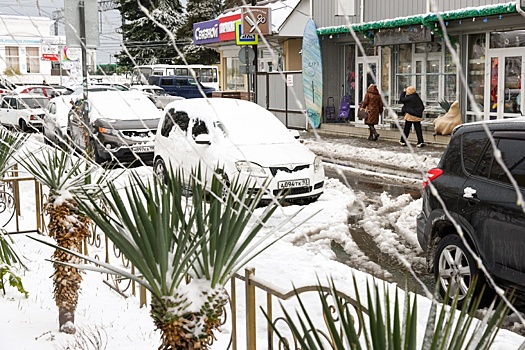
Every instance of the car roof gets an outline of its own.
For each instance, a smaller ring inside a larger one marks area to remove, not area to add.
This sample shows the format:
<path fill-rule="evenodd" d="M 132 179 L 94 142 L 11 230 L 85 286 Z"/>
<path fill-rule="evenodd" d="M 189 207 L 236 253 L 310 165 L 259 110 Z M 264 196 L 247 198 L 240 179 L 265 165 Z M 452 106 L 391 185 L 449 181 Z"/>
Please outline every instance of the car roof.
<path fill-rule="evenodd" d="M 165 90 L 161 87 L 156 85 L 132 85 L 131 84 L 130 89 L 135 89 L 139 90 L 144 89 L 150 89 Z"/>
<path fill-rule="evenodd" d="M 44 88 L 53 89 L 53 86 L 47 85 L 20 85 L 15 88 L 14 91 L 21 91 L 28 88 Z"/>
<path fill-rule="evenodd" d="M 31 99 L 38 98 L 42 98 L 47 99 L 47 97 L 45 95 L 33 93 L 17 93 L 13 94 L 8 94 L 3 96 L 4 98 L 6 97 L 25 98 L 33 98 Z"/>
<path fill-rule="evenodd" d="M 453 135 L 458 135 L 470 132 L 480 131 L 485 130 L 485 127 L 492 131 L 505 130 L 525 130 L 525 117 L 517 117 L 515 118 L 483 121 L 473 122 L 461 124 L 454 129 Z"/>
<path fill-rule="evenodd" d="M 195 98 L 191 99 L 178 100 L 168 104 L 164 109 L 174 108 L 178 111 L 185 111 L 189 115 L 197 118 L 204 119 L 220 120 L 226 118 L 230 120 L 235 119 L 244 120 L 262 115 L 266 115 L 273 116 L 273 114 L 262 107 L 255 103 L 244 100 L 227 98 Z"/>

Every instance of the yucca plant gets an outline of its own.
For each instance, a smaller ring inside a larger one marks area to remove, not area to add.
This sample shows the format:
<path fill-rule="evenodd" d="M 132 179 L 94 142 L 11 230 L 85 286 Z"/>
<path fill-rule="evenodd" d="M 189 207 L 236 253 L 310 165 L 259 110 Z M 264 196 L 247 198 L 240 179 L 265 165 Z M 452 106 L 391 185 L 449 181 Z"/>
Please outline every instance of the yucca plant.
<path fill-rule="evenodd" d="M 5 281 L 4 279 L 7 275 L 7 280 L 10 286 L 15 288 L 26 297 L 28 296 L 28 292 L 24 289 L 21 277 L 15 272 L 14 267 L 18 267 L 23 269 L 27 269 L 21 258 L 13 248 L 13 241 L 3 228 L 0 232 L 0 288 L 5 296 Z"/>
<path fill-rule="evenodd" d="M 254 191 L 246 184 L 232 183 L 227 191 L 223 191 L 224 181 L 218 178 L 213 179 L 210 189 L 206 190 L 206 184 L 199 174 L 194 174 L 189 197 L 184 197 L 182 175 L 170 173 L 163 183 L 156 180 L 145 181 L 135 174 L 131 178 L 131 184 L 121 191 L 111 183 L 104 201 L 113 215 L 107 215 L 106 210 L 94 200 L 83 201 L 81 207 L 124 254 L 140 273 L 140 277 L 100 261 L 68 251 L 97 265 L 67 264 L 75 267 L 103 271 L 132 279 L 151 292 L 151 316 L 162 337 L 160 349 L 208 349 L 214 338 L 213 333 L 219 329 L 221 316 L 228 299 L 225 287 L 230 278 L 247 263 L 282 237 L 274 235 L 274 229 L 262 232 L 265 225 L 278 206 L 278 202 L 266 207 L 258 217 L 253 216 L 263 194 L 260 190 Z M 294 219 L 293 214 L 283 225 Z"/>
<path fill-rule="evenodd" d="M 26 142 L 28 135 L 14 131 L 12 132 L 5 128 L 0 125 L 0 178 L 4 177 L 5 173 L 11 168 L 14 163 L 14 156 Z"/>
<path fill-rule="evenodd" d="M 443 99 L 438 102 L 439 106 L 445 111 L 446 114 L 448 112 L 453 102 L 450 102 L 445 99 Z"/>
<path fill-rule="evenodd" d="M 88 196 L 94 200 L 101 194 L 107 175 L 101 168 L 82 159 L 56 149 L 52 150 L 43 149 L 25 155 L 18 160 L 40 183 L 48 187 L 49 191 L 47 200 L 44 204 L 44 210 L 49 216 L 48 233 L 56 242 L 58 246 L 71 250 L 80 252 L 83 240 L 90 236 L 89 224 L 91 219 L 78 207 L 78 200 Z M 79 270 L 75 267 L 65 266 L 60 262 L 79 262 L 77 258 L 62 250 L 56 249 L 53 255 L 53 265 L 55 270 L 53 276 L 55 302 L 59 310 L 59 331 L 67 333 L 75 333 L 74 320 L 82 278 Z M 100 174 L 97 181 L 92 181 L 96 173 Z"/>
<path fill-rule="evenodd" d="M 325 290 L 318 288 L 324 319 L 331 339 L 327 339 L 309 314 L 309 309 L 302 301 L 300 295 L 296 292 L 300 308 L 293 317 L 281 304 L 285 318 L 290 326 L 293 336 L 299 343 L 301 349 L 309 350 L 326 349 L 327 341 L 333 350 L 366 349 L 370 350 L 381 349 L 416 349 L 418 340 L 416 331 L 418 322 L 417 298 L 409 292 L 405 293 L 404 306 L 402 310 L 397 287 L 392 306 L 389 289 L 385 285 L 383 294 L 376 283 L 372 290 L 367 280 L 367 297 L 368 309 L 364 308 L 359 296 L 358 283 L 353 278 L 357 299 L 357 323 L 352 313 L 354 308 L 342 299 L 332 280 L 329 287 L 335 304 L 335 309 L 328 303 Z M 471 288 L 460 311 L 457 307 L 458 297 L 453 298 L 450 306 L 442 305 L 434 299 L 427 318 L 426 329 L 422 339 L 421 349 L 490 349 L 497 333 L 508 312 L 508 307 L 502 299 L 495 308 L 493 303 L 483 320 L 474 325 L 473 310 L 477 309 L 481 300 L 480 296 L 474 296 Z M 287 340 L 266 315 L 269 322 L 279 338 L 285 349 L 289 349 Z M 447 294 L 445 301 L 450 300 Z"/>
<path fill-rule="evenodd" d="M 3 229 L 0 233 L 0 287 L 5 295 L 4 277 L 8 275 L 8 280 L 10 285 L 16 288 L 27 297 L 28 293 L 23 287 L 21 277 L 16 274 L 13 268 L 17 266 L 23 269 L 26 268 L 21 259 L 12 247 L 13 242 Z M 16 132 L 12 132 L 3 127 L 0 127 L 0 180 L 4 177 L 7 171 L 14 165 L 15 161 L 14 156 L 26 142 L 28 135 Z M 8 205 L 4 201 L 3 205 Z"/>

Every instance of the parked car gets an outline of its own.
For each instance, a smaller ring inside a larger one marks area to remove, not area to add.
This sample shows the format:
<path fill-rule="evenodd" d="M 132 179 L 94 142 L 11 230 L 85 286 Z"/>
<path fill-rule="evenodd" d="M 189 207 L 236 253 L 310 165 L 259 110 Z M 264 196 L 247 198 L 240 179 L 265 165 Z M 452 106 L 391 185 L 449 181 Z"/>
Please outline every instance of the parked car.
<path fill-rule="evenodd" d="M 433 262 L 433 271 L 442 295 L 448 290 L 452 293 L 459 292 L 460 303 L 470 288 L 474 288 L 477 294 L 486 282 L 486 278 L 478 265 L 477 256 L 492 278 L 503 288 L 515 288 L 518 296 L 525 292 L 525 260 L 522 255 L 525 250 L 525 205 L 521 196 L 525 196 L 525 118 L 510 120 L 464 124 L 455 128 L 448 146 L 437 167 L 428 171 L 424 185 L 422 211 L 417 218 L 417 233 L 419 245 L 431 256 L 427 257 Z M 501 154 L 495 153 L 494 144 Z M 502 167 L 498 159 L 506 166 Z M 506 168 L 512 177 L 509 177 Z"/>
<path fill-rule="evenodd" d="M 46 115 L 44 116 L 43 127 L 43 131 L 45 142 L 48 144 L 53 144 L 57 146 L 65 144 L 67 139 L 67 134 L 68 114 L 72 107 L 72 101 L 75 102 L 70 95 L 63 95 L 51 99 L 46 107 L 47 111 Z"/>
<path fill-rule="evenodd" d="M 68 95 L 73 93 L 74 89 L 62 85 L 56 84 L 50 84 L 54 90 L 58 91 L 61 95 Z"/>
<path fill-rule="evenodd" d="M 46 97 L 40 95 L 26 94 L 23 93 L 15 95 L 6 95 L 2 97 L 0 108 L 0 124 L 11 127 L 17 127 L 24 131 L 39 130 L 42 128 L 43 120 L 46 113 L 44 109 L 47 105 L 48 101 Z"/>
<path fill-rule="evenodd" d="M 190 76 L 178 76 L 174 75 L 170 76 L 155 76 L 153 75 L 148 78 L 148 84 L 158 86 L 164 89 L 169 95 L 180 96 L 189 99 L 193 98 L 212 97 L 212 92 L 216 90 L 210 87 L 206 87 Z"/>
<path fill-rule="evenodd" d="M 238 179 L 242 182 L 249 181 L 254 188 L 265 188 L 266 192 L 264 199 L 269 200 L 283 191 L 289 192 L 286 198 L 290 201 L 306 203 L 316 201 L 323 192 L 324 184 L 324 170 L 321 160 L 305 146 L 270 112 L 255 103 L 236 99 L 207 99 L 202 98 L 176 101 L 166 106 L 164 114 L 160 121 L 155 143 L 154 173 L 162 179 L 168 174 L 170 167 L 175 171 L 182 170 L 186 184 L 190 182 L 191 173 L 199 167 L 205 172 L 209 185 L 214 174 L 213 170 L 218 169 L 225 181 L 231 182 Z"/>
<path fill-rule="evenodd" d="M 52 98 L 58 96 L 62 94 L 59 90 L 54 88 L 53 86 L 47 85 L 23 85 L 21 86 L 17 86 L 13 91 L 14 93 L 23 94 L 21 93 L 31 94 L 35 94 L 42 95 L 48 98 Z"/>
<path fill-rule="evenodd" d="M 148 97 L 138 91 L 101 91 L 88 94 L 89 117 L 88 124 L 89 137 L 87 141 L 92 148 L 96 162 L 101 163 L 112 160 L 116 160 L 122 163 L 132 163 L 140 159 L 148 164 L 153 162 L 154 140 L 161 113 Z M 67 133 L 70 140 L 77 149 L 85 150 L 87 145 L 84 130 L 85 123 L 81 118 L 78 108 L 74 108 L 69 111 Z"/>
<path fill-rule="evenodd" d="M 135 90 L 140 91 L 150 98 L 155 104 L 159 109 L 163 109 L 169 103 L 178 100 L 184 99 L 184 97 L 178 96 L 173 96 L 169 94 L 162 88 L 158 86 L 154 85 L 132 85 L 129 90 Z"/>
<path fill-rule="evenodd" d="M 100 86 L 104 87 L 109 86 L 121 91 L 128 91 L 130 87 L 123 84 L 115 83 L 93 83 L 89 85 L 91 86 L 89 87 L 96 87 Z"/>

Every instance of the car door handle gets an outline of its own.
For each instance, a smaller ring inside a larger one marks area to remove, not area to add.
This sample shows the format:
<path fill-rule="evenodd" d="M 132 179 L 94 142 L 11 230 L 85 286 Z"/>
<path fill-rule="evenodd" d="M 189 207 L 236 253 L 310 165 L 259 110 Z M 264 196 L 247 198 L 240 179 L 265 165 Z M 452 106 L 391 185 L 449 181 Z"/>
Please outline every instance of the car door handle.
<path fill-rule="evenodd" d="M 474 206 L 480 203 L 480 199 L 476 197 L 472 197 L 474 198 L 467 198 L 467 201 L 470 206 Z"/>

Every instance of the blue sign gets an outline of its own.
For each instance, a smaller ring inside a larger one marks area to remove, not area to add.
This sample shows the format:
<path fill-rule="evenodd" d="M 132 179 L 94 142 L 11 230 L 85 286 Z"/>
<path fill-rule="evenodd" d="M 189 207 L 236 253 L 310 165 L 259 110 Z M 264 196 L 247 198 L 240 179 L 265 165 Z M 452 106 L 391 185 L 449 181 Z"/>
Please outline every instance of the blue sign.
<path fill-rule="evenodd" d="M 236 44 L 239 45 L 257 45 L 258 43 L 258 35 L 256 34 L 242 34 L 242 24 L 240 20 L 235 23 L 236 27 Z"/>
<path fill-rule="evenodd" d="M 211 20 L 203 22 L 200 22 L 193 24 L 193 43 L 196 45 L 211 43 L 218 42 L 220 41 L 219 36 L 219 22 L 216 18 L 216 20 Z"/>

